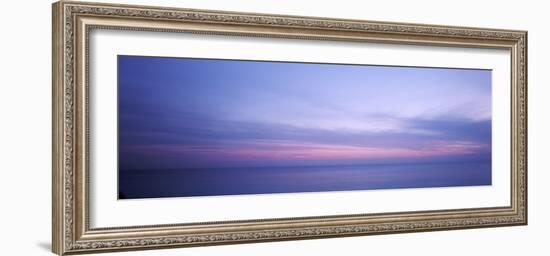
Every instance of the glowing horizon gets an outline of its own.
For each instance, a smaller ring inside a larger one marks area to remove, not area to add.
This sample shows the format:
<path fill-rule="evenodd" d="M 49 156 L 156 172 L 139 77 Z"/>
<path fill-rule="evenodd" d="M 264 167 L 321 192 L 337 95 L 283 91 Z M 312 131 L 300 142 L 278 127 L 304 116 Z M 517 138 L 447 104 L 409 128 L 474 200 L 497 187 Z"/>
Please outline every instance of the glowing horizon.
<path fill-rule="evenodd" d="M 180 145 L 136 145 L 125 148 L 126 151 L 133 151 L 147 155 L 170 154 L 185 157 L 189 155 L 206 156 L 214 154 L 226 156 L 228 159 L 245 160 L 277 160 L 292 159 L 315 160 L 334 160 L 339 159 L 360 160 L 402 158 L 429 157 L 452 155 L 466 155 L 478 153 L 481 150 L 487 150 L 487 145 L 458 141 L 449 143 L 433 142 L 432 146 L 425 148 L 416 149 L 396 148 L 380 148 L 360 146 L 335 145 L 325 144 L 309 144 L 305 143 L 297 144 L 289 143 L 271 142 L 237 145 L 231 145 L 223 147 L 215 145 L 202 145 L 198 146 Z"/>

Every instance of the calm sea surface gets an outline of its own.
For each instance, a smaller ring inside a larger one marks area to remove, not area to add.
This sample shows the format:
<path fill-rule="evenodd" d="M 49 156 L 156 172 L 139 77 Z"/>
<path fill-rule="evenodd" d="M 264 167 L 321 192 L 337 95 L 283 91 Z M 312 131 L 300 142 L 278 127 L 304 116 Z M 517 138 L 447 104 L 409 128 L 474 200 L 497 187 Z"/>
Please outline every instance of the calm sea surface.
<path fill-rule="evenodd" d="M 247 168 L 229 168 L 162 170 L 120 170 L 119 175 L 119 199 L 142 198 L 175 197 L 227 195 L 305 192 L 336 191 L 405 188 L 491 185 L 491 161 L 485 162 L 452 163 L 412 164 L 387 164 L 343 166 L 316 166 Z"/>

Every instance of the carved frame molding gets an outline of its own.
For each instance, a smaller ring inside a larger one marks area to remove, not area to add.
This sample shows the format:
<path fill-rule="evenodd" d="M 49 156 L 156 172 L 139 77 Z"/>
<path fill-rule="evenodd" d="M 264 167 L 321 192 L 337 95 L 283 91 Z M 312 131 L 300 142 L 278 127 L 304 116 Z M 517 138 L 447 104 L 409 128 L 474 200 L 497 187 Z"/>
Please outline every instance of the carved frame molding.
<path fill-rule="evenodd" d="M 170 8 L 101 4 L 63 1 L 53 4 L 53 228 L 53 251 L 59 254 L 205 245 L 377 234 L 502 226 L 527 224 L 527 31 L 519 31 L 350 20 L 182 9 Z M 503 207 L 416 212 L 389 213 L 260 220 L 181 224 L 138 227 L 122 227 L 103 229 L 91 229 L 88 224 L 87 164 L 88 116 L 87 101 L 88 35 L 92 29 L 111 29 L 218 34 L 249 36 L 296 38 L 312 40 L 339 40 L 470 47 L 511 49 L 512 57 L 512 172 L 511 207 Z"/>

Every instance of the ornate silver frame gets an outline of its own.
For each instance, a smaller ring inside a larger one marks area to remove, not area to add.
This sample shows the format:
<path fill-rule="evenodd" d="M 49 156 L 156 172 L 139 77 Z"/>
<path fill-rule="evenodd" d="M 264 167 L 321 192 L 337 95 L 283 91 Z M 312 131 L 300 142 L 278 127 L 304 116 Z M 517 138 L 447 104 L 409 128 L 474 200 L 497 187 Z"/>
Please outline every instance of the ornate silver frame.
<path fill-rule="evenodd" d="M 59 255 L 92 252 L 191 246 L 364 235 L 518 225 L 527 225 L 527 31 L 521 31 L 412 24 L 244 13 L 138 6 L 116 5 L 62 1 L 53 4 L 53 218 L 53 251 Z M 94 29 L 115 29 L 216 34 L 262 37 L 270 37 L 428 45 L 507 49 L 511 51 L 512 118 L 511 127 L 511 205 L 506 207 L 348 215 L 203 223 L 93 229 L 89 225 L 87 181 L 88 165 L 88 54 L 88 33 Z"/>

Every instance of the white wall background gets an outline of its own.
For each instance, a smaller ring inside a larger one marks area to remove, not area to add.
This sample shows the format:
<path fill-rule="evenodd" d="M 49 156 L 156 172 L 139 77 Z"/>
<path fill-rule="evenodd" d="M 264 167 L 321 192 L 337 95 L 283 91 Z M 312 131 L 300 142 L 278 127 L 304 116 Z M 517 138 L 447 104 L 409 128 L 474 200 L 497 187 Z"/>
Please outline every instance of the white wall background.
<path fill-rule="evenodd" d="M 360 237 L 204 247 L 110 254 L 115 255 L 356 255 L 484 255 L 547 255 L 548 232 L 550 227 L 550 184 L 550 169 L 546 148 L 550 142 L 550 122 L 548 112 L 550 108 L 550 78 L 547 65 L 550 57 L 550 35 L 547 26 L 550 20 L 544 1 L 477 1 L 471 0 L 451 1 L 407 0 L 362 1 L 340 0 L 336 1 L 278 0 L 246 1 L 227 0 L 223 1 L 207 0 L 199 1 L 171 0 L 157 1 L 135 0 L 119 0 L 115 2 L 211 9 L 348 18 L 421 23 L 517 29 L 529 30 L 529 198 L 529 226 Z M 3 4 L 0 19 L 0 170 L 3 175 L 0 181 L 0 221 L 1 255 L 51 255 L 50 250 L 51 132 L 50 128 L 51 116 L 51 45 L 50 40 L 51 26 L 50 1 L 38 0 L 29 1 L 7 1 Z M 111 0 L 98 0 L 102 2 L 114 2 Z"/>

